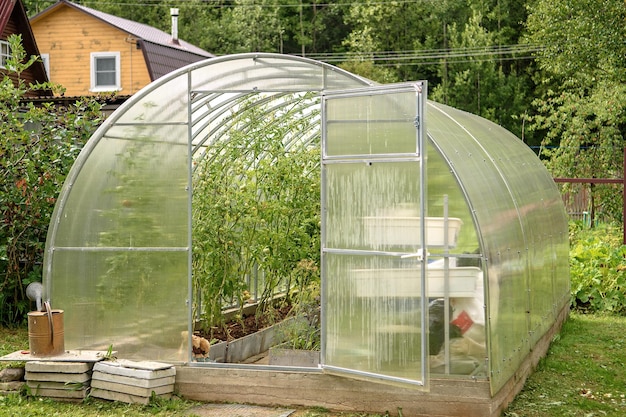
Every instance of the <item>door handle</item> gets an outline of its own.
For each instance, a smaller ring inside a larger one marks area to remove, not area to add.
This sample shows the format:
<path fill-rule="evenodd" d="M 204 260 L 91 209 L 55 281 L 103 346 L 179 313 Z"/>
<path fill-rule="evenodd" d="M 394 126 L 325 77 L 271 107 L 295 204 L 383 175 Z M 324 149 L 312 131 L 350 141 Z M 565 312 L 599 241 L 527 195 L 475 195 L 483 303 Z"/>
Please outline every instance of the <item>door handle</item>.
<path fill-rule="evenodd" d="M 420 261 L 424 260 L 424 255 L 425 253 L 427 257 L 431 254 L 424 250 L 426 249 L 420 249 L 416 252 L 403 255 L 400 256 L 401 259 L 416 258 Z"/>

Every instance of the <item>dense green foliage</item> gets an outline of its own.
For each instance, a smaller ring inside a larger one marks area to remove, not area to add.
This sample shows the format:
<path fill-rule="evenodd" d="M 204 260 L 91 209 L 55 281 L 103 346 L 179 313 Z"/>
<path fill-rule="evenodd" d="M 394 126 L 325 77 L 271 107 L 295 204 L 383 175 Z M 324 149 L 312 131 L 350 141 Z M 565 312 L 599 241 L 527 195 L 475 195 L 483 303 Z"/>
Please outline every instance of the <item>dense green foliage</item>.
<path fill-rule="evenodd" d="M 26 85 L 20 77 L 16 84 L 6 75 L 0 82 L 0 174 L 0 325 L 20 324 L 29 308 L 28 301 L 24 296 L 25 287 L 32 281 L 41 281 L 41 266 L 47 230 L 57 195 L 68 171 L 83 145 L 101 121 L 100 106 L 96 100 L 85 99 L 65 108 L 54 107 L 49 103 L 37 108 L 32 103 L 23 105 L 20 101 L 29 89 L 58 88 L 52 85 Z M 35 58 L 26 59 L 19 36 L 11 35 L 10 40 L 14 58 L 7 63 L 18 75 L 31 65 Z"/>
<path fill-rule="evenodd" d="M 543 154 L 553 175 L 559 177 L 604 178 L 621 178 L 623 174 L 623 152 L 626 129 L 626 35 L 626 10 L 623 1 L 577 0 L 560 1 L 540 0 L 533 4 L 527 23 L 527 37 L 529 42 L 540 43 L 545 47 L 537 59 L 538 70 L 533 76 L 537 83 L 534 105 L 537 113 L 529 118 L 529 128 L 542 136 Z M 610 186 L 595 185 L 590 188 L 593 198 L 601 201 L 602 218 L 621 222 L 623 190 Z M 591 207 L 592 224 L 596 218 L 595 207 Z"/>
<path fill-rule="evenodd" d="M 623 243 L 621 227 L 607 224 L 602 224 L 595 228 L 588 228 L 580 223 L 570 222 L 570 266 L 572 306 L 583 311 L 602 312 L 626 314 L 626 247 Z"/>
<path fill-rule="evenodd" d="M 320 186 L 319 165 L 320 155 L 316 140 L 313 147 L 299 144 L 301 133 L 309 131 L 316 118 L 314 113 L 302 114 L 302 104 L 312 99 L 305 97 L 284 98 L 288 108 L 266 110 L 263 105 L 249 107 L 241 102 L 241 111 L 232 115 L 228 140 L 210 146 L 198 161 L 194 174 L 193 219 L 193 269 L 195 291 L 202 296 L 201 316 L 207 325 L 220 324 L 223 319 L 221 312 L 224 305 L 243 306 L 250 297 L 261 304 L 260 314 L 271 305 L 267 302 L 280 290 L 290 292 L 293 288 L 299 296 L 312 281 L 319 282 Z M 249 100 L 263 100 L 262 95 Z"/>

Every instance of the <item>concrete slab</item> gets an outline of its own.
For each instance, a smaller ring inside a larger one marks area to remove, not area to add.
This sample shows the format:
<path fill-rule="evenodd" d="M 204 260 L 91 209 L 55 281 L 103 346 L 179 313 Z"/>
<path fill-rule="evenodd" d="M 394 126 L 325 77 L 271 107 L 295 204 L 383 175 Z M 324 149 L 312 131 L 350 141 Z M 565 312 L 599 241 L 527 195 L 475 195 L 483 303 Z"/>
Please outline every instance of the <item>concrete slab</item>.
<path fill-rule="evenodd" d="M 76 382 L 76 383 L 55 382 L 45 381 L 34 381 L 26 381 L 27 386 L 33 389 L 40 388 L 45 389 L 68 390 L 87 389 L 90 385 L 87 381 L 87 383 Z"/>
<path fill-rule="evenodd" d="M 92 380 L 91 385 L 92 389 L 101 389 L 115 392 L 119 392 L 131 395 L 146 397 L 150 397 L 154 391 L 154 395 L 171 394 L 174 390 L 174 384 L 160 386 L 152 388 L 145 388 L 132 386 L 105 381 L 97 380 Z"/>
<path fill-rule="evenodd" d="M 144 388 L 153 388 L 168 385 L 173 385 L 175 382 L 175 376 L 169 376 L 160 378 L 148 379 L 144 379 L 104 373 L 97 371 L 92 374 L 92 381 L 96 380 L 137 387 Z"/>
<path fill-rule="evenodd" d="M 161 362 L 149 361 L 133 361 L 121 359 L 115 361 L 111 361 L 107 362 L 109 365 L 122 367 L 127 368 L 145 370 L 154 371 L 170 369 L 174 365 Z"/>
<path fill-rule="evenodd" d="M 155 379 L 176 375 L 176 368 L 172 365 L 167 365 L 167 368 L 163 368 L 164 364 L 159 364 L 159 368 L 150 370 L 145 368 L 147 367 L 146 362 L 139 364 L 140 368 L 134 366 L 132 362 L 128 361 L 118 362 L 120 361 L 103 361 L 95 364 L 93 370 L 99 372 L 116 375 L 124 376 L 141 379 Z"/>
<path fill-rule="evenodd" d="M 0 357 L 0 361 L 18 361 L 22 362 L 35 361 L 47 361 L 80 362 L 96 362 L 104 360 L 107 353 L 106 351 L 80 350 L 67 350 L 64 354 L 50 357 L 32 356 L 28 350 L 23 350 L 21 351 L 17 351 Z M 111 353 L 115 355 L 117 351 Z"/>
<path fill-rule="evenodd" d="M 91 371 L 93 367 L 93 362 L 55 362 L 47 361 L 45 362 L 33 361 L 25 363 L 25 368 L 27 372 L 37 372 L 60 373 L 83 373 Z"/>
<path fill-rule="evenodd" d="M 25 381 L 40 381 L 68 383 L 83 383 L 88 381 L 92 378 L 90 373 L 72 374 L 53 373 L 41 372 L 31 372 L 27 371 L 25 375 Z"/>
<path fill-rule="evenodd" d="M 113 391 L 111 391 L 95 388 L 91 388 L 91 395 L 92 397 L 128 403 L 136 403 L 145 405 L 150 402 L 150 397 L 146 397 L 126 394 Z M 159 396 L 159 397 L 167 399 L 171 398 L 171 394 L 164 394 Z"/>
<path fill-rule="evenodd" d="M 32 395 L 44 397 L 51 397 L 57 399 L 83 399 L 87 397 L 88 390 L 84 389 L 76 390 L 63 389 L 59 389 L 39 388 L 35 387 L 31 389 Z"/>

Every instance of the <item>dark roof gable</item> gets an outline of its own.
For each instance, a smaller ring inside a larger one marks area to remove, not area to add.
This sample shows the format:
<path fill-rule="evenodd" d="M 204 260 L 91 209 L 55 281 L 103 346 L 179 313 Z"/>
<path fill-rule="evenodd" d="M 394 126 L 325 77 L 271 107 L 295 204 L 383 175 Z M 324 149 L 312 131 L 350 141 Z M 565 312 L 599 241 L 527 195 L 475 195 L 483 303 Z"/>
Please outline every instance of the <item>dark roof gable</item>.
<path fill-rule="evenodd" d="M 28 57 L 40 55 L 22 0 L 0 0 L 0 39 L 6 40 L 10 34 L 20 34 L 22 38 L 22 44 Z M 38 59 L 28 70 L 34 82 L 48 82 L 48 77 L 43 62 Z M 50 94 L 46 91 L 40 91 L 39 94 Z"/>

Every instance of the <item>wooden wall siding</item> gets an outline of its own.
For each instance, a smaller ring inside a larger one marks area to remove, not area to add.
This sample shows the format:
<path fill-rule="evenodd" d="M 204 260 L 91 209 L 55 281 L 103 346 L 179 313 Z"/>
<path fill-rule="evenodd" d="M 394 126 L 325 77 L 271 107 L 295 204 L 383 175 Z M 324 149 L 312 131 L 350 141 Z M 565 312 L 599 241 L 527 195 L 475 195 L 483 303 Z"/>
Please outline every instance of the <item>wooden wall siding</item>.
<path fill-rule="evenodd" d="M 91 82 L 91 65 L 90 56 L 91 52 L 120 52 L 121 78 L 121 95 L 131 95 L 146 85 L 151 82 L 142 51 L 136 48 L 136 43 L 128 41 L 129 35 L 99 20 L 67 6 L 31 23 L 32 27 L 40 52 L 49 54 L 50 76 L 51 81 L 59 84 L 66 88 L 65 95 L 70 96 L 91 95 L 96 93 L 90 92 Z"/>
<path fill-rule="evenodd" d="M 7 40 L 10 35 L 15 34 L 21 34 L 18 27 L 16 23 L 13 19 L 9 19 L 5 27 L 4 31 L 0 35 L 0 39 Z M 32 69 L 25 70 L 21 75 L 22 80 L 28 85 L 37 82 L 36 77 Z M 8 75 L 11 80 L 17 85 L 17 76 L 15 72 L 10 72 L 4 69 L 0 69 L 0 78 L 4 77 L 4 75 Z M 38 91 L 30 91 L 26 93 L 26 97 L 34 97 L 38 96 L 42 93 Z M 22 39 L 24 42 L 24 36 L 22 33 Z M 27 50 L 27 56 L 29 53 Z M 14 11 L 12 17 L 15 13 Z"/>

